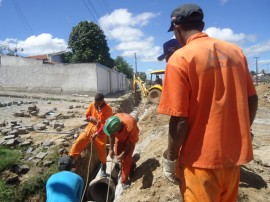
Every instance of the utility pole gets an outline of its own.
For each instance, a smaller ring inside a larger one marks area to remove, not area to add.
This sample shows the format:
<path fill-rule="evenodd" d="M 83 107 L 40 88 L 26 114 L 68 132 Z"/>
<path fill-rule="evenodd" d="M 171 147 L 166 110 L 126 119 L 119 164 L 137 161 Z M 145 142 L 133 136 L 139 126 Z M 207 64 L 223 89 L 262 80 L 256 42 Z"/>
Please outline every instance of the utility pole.
<path fill-rule="evenodd" d="M 258 58 L 260 57 L 254 57 L 256 60 L 256 85 L 258 85 Z"/>
<path fill-rule="evenodd" d="M 135 76 L 137 73 L 137 62 L 136 51 L 135 54 Z"/>

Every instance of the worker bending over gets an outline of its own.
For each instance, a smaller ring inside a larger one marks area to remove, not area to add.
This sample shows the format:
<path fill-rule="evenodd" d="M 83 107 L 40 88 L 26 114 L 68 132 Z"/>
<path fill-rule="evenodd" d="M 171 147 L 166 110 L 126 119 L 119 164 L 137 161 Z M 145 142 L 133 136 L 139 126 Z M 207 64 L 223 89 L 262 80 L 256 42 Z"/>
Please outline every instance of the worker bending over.
<path fill-rule="evenodd" d="M 168 151 L 163 164 L 168 179 L 174 181 L 176 166 L 179 168 L 180 190 L 184 201 L 228 201 L 233 202 L 237 201 L 238 189 L 240 178 L 240 166 L 249 162 L 253 159 L 252 140 L 250 129 L 256 114 L 258 99 L 248 67 L 246 58 L 241 49 L 236 45 L 210 37 L 201 31 L 204 29 L 203 12 L 199 6 L 194 4 L 185 4 L 172 11 L 169 31 L 173 31 L 176 38 L 183 47 L 175 51 L 169 59 L 167 64 L 162 94 L 158 110 L 159 113 L 171 116 L 169 123 L 168 140 Z M 178 158 L 179 164 L 175 163 Z"/>
<path fill-rule="evenodd" d="M 73 157 L 77 158 L 80 153 L 84 150 L 89 143 L 93 140 L 95 148 L 96 148 L 99 159 L 102 163 L 101 174 L 102 177 L 106 177 L 106 166 L 107 152 L 106 148 L 107 138 L 106 134 L 104 134 L 103 129 L 104 124 L 107 119 L 111 116 L 112 116 L 112 108 L 106 103 L 104 99 L 104 95 L 98 92 L 95 96 L 95 101 L 90 104 L 86 112 L 86 117 L 89 122 L 89 123 L 85 129 L 76 140 L 72 146 L 72 147 L 69 153 L 70 156 Z"/>
<path fill-rule="evenodd" d="M 110 117 L 106 122 L 104 126 L 104 131 L 110 138 L 110 155 L 112 159 L 116 156 L 117 160 L 121 162 L 121 179 L 122 187 L 126 190 L 130 185 L 129 178 L 131 170 L 135 169 L 136 165 L 132 158 L 133 152 L 135 148 L 135 144 L 139 141 L 139 129 L 136 122 L 135 118 L 129 114 L 123 113 L 118 113 L 114 116 Z"/>

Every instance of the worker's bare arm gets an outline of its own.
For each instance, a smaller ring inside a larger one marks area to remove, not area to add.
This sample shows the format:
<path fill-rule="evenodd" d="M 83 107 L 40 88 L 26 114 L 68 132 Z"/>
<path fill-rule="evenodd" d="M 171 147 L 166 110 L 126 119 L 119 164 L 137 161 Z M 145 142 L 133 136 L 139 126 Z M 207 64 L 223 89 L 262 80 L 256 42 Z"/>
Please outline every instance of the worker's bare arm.
<path fill-rule="evenodd" d="M 188 134 L 188 118 L 186 117 L 179 117 L 171 116 L 169 124 L 168 144 L 168 148 L 167 159 L 173 161 L 178 157 L 178 153 L 181 146 L 184 142 Z"/>
<path fill-rule="evenodd" d="M 250 124 L 251 126 L 255 118 L 258 106 L 258 97 L 255 93 L 255 95 L 248 97 L 249 112 L 250 120 Z"/>

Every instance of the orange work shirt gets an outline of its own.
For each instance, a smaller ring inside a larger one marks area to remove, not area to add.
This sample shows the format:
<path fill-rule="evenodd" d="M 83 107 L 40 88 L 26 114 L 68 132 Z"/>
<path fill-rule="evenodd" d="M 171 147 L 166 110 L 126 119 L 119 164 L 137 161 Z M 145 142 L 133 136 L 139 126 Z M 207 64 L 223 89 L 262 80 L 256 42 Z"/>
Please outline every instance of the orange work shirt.
<path fill-rule="evenodd" d="M 99 121 L 98 122 L 96 125 L 91 122 L 90 121 L 87 127 L 86 131 L 90 129 L 91 134 L 95 133 L 98 129 L 99 131 L 99 135 L 104 135 L 106 134 L 102 131 L 104 130 L 99 130 L 105 123 L 107 119 L 111 116 L 112 116 L 112 108 L 106 103 L 104 103 L 104 104 L 100 110 L 96 109 L 96 108 L 93 101 L 89 106 L 86 112 L 86 117 L 90 116 L 95 118 Z"/>
<path fill-rule="evenodd" d="M 181 164 L 200 168 L 221 168 L 244 164 L 253 159 L 253 153 L 250 132 L 250 124 L 248 102 L 248 97 L 256 94 L 252 79 L 249 72 L 246 59 L 241 49 L 235 45 L 216 39 L 208 37 L 206 33 L 198 33 L 191 36 L 187 41 L 186 45 L 174 53 L 170 58 L 166 66 L 165 77 L 161 99 L 158 110 L 159 113 L 180 117 L 188 117 L 189 133 L 179 153 L 179 161 Z"/>
<path fill-rule="evenodd" d="M 120 119 L 123 124 L 123 126 L 121 130 L 117 133 L 115 133 L 116 141 L 129 145 L 130 143 L 135 144 L 138 142 L 139 138 L 139 129 L 137 125 L 136 120 L 130 114 L 122 113 L 118 113 L 114 115 L 116 116 Z"/>

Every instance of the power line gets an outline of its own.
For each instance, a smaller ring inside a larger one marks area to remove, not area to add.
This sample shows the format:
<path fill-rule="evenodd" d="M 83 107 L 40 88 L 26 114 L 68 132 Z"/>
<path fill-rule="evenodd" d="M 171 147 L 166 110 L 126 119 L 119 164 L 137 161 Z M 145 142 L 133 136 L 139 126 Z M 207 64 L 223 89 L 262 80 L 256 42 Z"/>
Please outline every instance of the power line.
<path fill-rule="evenodd" d="M 88 0 L 89 4 L 90 5 L 97 16 L 99 19 L 100 17 L 100 16 L 96 9 L 95 10 L 95 6 L 91 3 L 91 0 Z"/>
<path fill-rule="evenodd" d="M 34 32 L 33 31 L 25 16 L 22 11 L 19 5 L 16 1 L 17 0 L 13 0 L 13 4 L 18 15 L 22 23 L 25 28 L 30 34 Z"/>
<path fill-rule="evenodd" d="M 82 0 L 85 6 L 90 13 L 94 20 L 97 25 L 97 21 L 91 10 L 88 6 L 85 0 Z"/>

